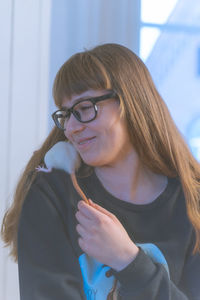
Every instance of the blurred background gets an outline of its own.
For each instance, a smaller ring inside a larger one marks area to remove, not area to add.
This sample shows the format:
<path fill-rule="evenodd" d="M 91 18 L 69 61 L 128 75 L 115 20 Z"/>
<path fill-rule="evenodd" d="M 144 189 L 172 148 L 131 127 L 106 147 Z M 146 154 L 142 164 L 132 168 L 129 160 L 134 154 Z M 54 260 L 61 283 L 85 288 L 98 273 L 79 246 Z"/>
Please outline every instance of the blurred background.
<path fill-rule="evenodd" d="M 200 161 L 200 0 L 72 0 L 0 0 L 0 94 L 1 118 L 0 141 L 0 162 L 1 166 L 0 179 L 0 221 L 11 202 L 14 189 L 17 181 L 31 155 L 41 144 L 53 126 L 50 115 L 55 109 L 52 97 L 52 83 L 57 71 L 64 62 L 73 54 L 101 43 L 112 42 L 119 43 L 126 46 L 139 55 L 146 64 L 150 71 L 157 87 L 168 107 L 174 120 L 196 158 Z M 0 300 L 19 300 L 18 273 L 17 266 L 8 255 L 8 249 L 3 247 L 2 241 L 0 241 Z"/>

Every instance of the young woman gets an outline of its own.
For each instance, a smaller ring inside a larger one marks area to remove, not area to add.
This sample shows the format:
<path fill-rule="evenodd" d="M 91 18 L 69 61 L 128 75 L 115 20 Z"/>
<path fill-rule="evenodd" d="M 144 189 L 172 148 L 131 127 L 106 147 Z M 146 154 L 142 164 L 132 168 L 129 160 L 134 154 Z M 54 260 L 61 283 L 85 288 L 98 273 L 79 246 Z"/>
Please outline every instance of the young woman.
<path fill-rule="evenodd" d="M 75 54 L 59 70 L 55 79 L 53 93 L 58 110 L 53 115 L 55 126 L 40 149 L 33 154 L 17 186 L 13 204 L 5 214 L 2 226 L 2 236 L 5 243 L 11 247 L 11 254 L 18 263 L 21 300 L 51 300 L 82 299 L 165 300 L 196 300 L 200 298 L 200 166 L 191 153 L 174 123 L 166 106 L 155 87 L 148 70 L 143 63 L 132 51 L 118 44 L 105 44 L 88 51 Z M 90 200 L 89 204 L 82 201 L 73 186 L 69 173 L 57 168 L 48 169 L 44 162 L 46 153 L 60 141 L 69 141 L 77 151 L 81 159 L 81 166 L 76 173 L 79 185 Z"/>

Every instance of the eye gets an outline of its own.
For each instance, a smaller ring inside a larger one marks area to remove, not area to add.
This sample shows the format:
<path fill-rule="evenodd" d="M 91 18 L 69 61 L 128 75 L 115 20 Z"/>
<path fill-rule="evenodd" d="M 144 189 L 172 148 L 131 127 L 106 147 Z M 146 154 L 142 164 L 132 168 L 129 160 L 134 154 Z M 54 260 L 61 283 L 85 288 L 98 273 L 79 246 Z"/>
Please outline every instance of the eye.
<path fill-rule="evenodd" d="M 91 105 L 84 105 L 79 108 L 80 109 L 83 111 L 90 109 L 94 106 Z"/>
<path fill-rule="evenodd" d="M 65 111 L 59 111 L 56 115 L 57 120 L 61 123 L 65 121 L 65 119 L 68 119 L 70 115 L 70 113 Z"/>
<path fill-rule="evenodd" d="M 81 112 L 87 111 L 88 110 L 93 109 L 93 104 L 89 101 L 85 101 L 78 104 L 78 105 L 74 107 L 74 110 Z"/>
<path fill-rule="evenodd" d="M 65 118 L 66 114 L 65 112 L 61 112 L 63 113 L 58 113 L 56 114 L 57 118 Z"/>

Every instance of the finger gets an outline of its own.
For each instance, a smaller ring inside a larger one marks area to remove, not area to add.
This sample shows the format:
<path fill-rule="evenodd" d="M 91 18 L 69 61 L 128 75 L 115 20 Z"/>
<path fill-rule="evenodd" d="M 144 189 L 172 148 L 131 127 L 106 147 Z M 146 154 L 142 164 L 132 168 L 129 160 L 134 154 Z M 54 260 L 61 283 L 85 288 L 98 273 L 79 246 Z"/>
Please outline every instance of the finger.
<path fill-rule="evenodd" d="M 78 206 L 81 212 L 88 218 L 92 221 L 93 220 L 101 219 L 102 217 L 106 215 L 111 218 L 114 219 L 116 218 L 114 214 L 111 213 L 107 210 L 93 202 L 91 201 L 93 200 L 89 199 L 90 203 L 90 205 L 89 205 L 83 201 L 79 201 Z"/>
<path fill-rule="evenodd" d="M 96 216 L 94 208 L 92 208 L 92 206 L 83 201 L 79 201 L 78 206 L 79 211 L 87 218 L 91 220 L 93 220 L 97 217 Z"/>
<path fill-rule="evenodd" d="M 89 219 L 86 215 L 82 213 L 83 212 L 78 210 L 75 215 L 75 216 L 77 220 L 83 227 L 88 228 L 92 225 L 91 220 L 92 219 Z"/>
<path fill-rule="evenodd" d="M 87 236 L 87 232 L 84 227 L 80 224 L 77 224 L 76 229 L 76 230 L 81 237 L 83 238 Z"/>
<path fill-rule="evenodd" d="M 87 253 L 88 248 L 86 242 L 85 244 L 84 239 L 80 238 L 78 238 L 78 243 L 80 247 L 83 251 Z"/>
<path fill-rule="evenodd" d="M 110 212 L 101 206 L 95 203 L 90 199 L 89 200 L 91 207 L 95 208 L 95 209 L 104 214 L 105 214 L 110 217 L 111 217 L 115 216 Z"/>

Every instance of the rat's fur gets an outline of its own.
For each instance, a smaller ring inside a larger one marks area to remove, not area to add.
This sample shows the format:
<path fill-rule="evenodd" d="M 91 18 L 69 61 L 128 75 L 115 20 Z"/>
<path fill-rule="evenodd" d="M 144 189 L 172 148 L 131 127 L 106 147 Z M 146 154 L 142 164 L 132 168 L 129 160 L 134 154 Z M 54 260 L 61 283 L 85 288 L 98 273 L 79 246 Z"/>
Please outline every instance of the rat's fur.
<path fill-rule="evenodd" d="M 65 171 L 70 174 L 75 173 L 75 171 L 80 165 L 80 158 L 77 152 L 73 146 L 73 145 L 66 141 L 61 141 L 57 143 L 45 154 L 44 161 L 48 169 L 54 168 L 61 169 Z"/>

